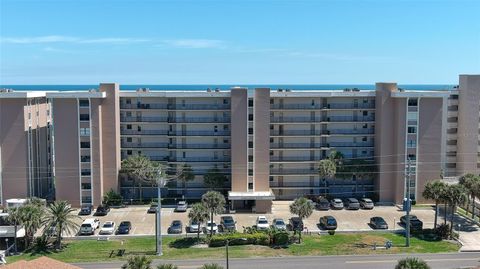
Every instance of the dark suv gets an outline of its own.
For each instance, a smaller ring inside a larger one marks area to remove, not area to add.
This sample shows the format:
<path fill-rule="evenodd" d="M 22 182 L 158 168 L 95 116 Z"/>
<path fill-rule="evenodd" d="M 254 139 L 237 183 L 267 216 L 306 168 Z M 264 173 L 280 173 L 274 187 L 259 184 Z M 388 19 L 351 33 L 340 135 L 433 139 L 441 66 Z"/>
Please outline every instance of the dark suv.
<path fill-rule="evenodd" d="M 322 216 L 319 221 L 320 227 L 326 230 L 336 230 L 337 228 L 337 223 L 336 219 L 332 216 Z"/>
<path fill-rule="evenodd" d="M 330 208 L 330 202 L 326 199 L 322 197 L 323 198 L 319 198 L 317 203 L 316 204 L 316 209 L 319 210 L 329 210 Z"/>
<path fill-rule="evenodd" d="M 302 219 L 298 217 L 293 217 L 289 219 L 289 226 L 292 231 L 303 231 L 304 227 L 304 225 Z"/>
<path fill-rule="evenodd" d="M 410 226 L 411 230 L 414 230 L 418 231 L 423 229 L 423 222 L 417 218 L 418 217 L 414 215 L 410 215 Z M 406 225 L 407 221 L 407 219 L 406 215 L 405 215 L 400 218 L 401 224 Z"/>
<path fill-rule="evenodd" d="M 99 205 L 96 210 L 95 215 L 98 216 L 105 216 L 109 213 L 110 209 L 111 208 L 107 205 Z"/>
<path fill-rule="evenodd" d="M 236 223 L 233 218 L 232 216 L 222 216 L 220 222 L 221 225 L 224 231 L 235 232 L 236 230 Z"/>

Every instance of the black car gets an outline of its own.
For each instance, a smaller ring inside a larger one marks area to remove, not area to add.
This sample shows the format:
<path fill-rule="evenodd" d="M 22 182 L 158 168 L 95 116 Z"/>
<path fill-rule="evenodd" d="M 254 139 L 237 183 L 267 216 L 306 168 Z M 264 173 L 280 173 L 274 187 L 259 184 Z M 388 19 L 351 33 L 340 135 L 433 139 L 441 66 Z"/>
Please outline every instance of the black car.
<path fill-rule="evenodd" d="M 413 230 L 422 230 L 423 228 L 423 222 L 417 218 L 418 217 L 414 215 L 410 215 L 410 229 Z M 405 215 L 400 218 L 400 220 L 401 224 L 406 225 L 407 221 L 407 216 Z"/>
<path fill-rule="evenodd" d="M 369 221 L 370 226 L 374 229 L 388 229 L 388 225 L 385 220 L 381 217 L 374 217 L 370 218 L 370 223 Z"/>
<path fill-rule="evenodd" d="M 329 210 L 330 208 L 330 202 L 326 199 L 324 198 L 320 198 L 316 204 L 316 209 L 319 210 Z"/>
<path fill-rule="evenodd" d="M 151 214 L 156 213 L 158 205 L 156 204 L 152 204 L 147 211 L 147 213 Z"/>
<path fill-rule="evenodd" d="M 233 218 L 232 216 L 222 216 L 220 222 L 221 225 L 225 232 L 226 231 L 235 232 L 236 230 L 236 223 Z"/>
<path fill-rule="evenodd" d="M 346 209 L 355 210 L 356 210 L 360 209 L 360 205 L 359 201 L 355 198 L 349 198 L 345 200 L 344 203 Z"/>
<path fill-rule="evenodd" d="M 99 205 L 96 210 L 95 215 L 98 216 L 105 216 L 109 213 L 110 209 L 111 208 L 107 205 Z"/>
<path fill-rule="evenodd" d="M 118 227 L 117 230 L 117 234 L 129 234 L 130 230 L 131 232 L 132 225 L 130 221 L 122 221 Z"/>
<path fill-rule="evenodd" d="M 92 207 L 90 206 L 82 206 L 79 212 L 79 215 L 90 215 L 92 212 Z"/>
<path fill-rule="evenodd" d="M 170 234 L 181 234 L 183 230 L 183 225 L 181 221 L 179 220 L 173 220 L 171 224 L 167 231 Z"/>
<path fill-rule="evenodd" d="M 292 231 L 303 231 L 304 227 L 304 225 L 302 219 L 298 217 L 293 217 L 289 219 L 289 226 Z"/>
<path fill-rule="evenodd" d="M 332 216 L 322 216 L 319 221 L 320 227 L 326 230 L 336 230 L 337 228 L 337 223 L 336 219 Z"/>

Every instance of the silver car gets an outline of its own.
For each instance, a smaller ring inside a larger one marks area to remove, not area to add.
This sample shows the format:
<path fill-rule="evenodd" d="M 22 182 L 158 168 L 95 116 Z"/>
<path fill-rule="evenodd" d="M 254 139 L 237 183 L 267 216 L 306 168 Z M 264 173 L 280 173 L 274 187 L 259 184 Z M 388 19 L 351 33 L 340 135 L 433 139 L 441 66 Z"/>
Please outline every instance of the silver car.
<path fill-rule="evenodd" d="M 332 208 L 333 209 L 340 210 L 344 208 L 344 205 L 342 200 L 338 198 L 334 198 L 336 199 L 332 199 L 330 203 Z"/>
<path fill-rule="evenodd" d="M 360 206 L 363 209 L 372 209 L 374 208 L 374 204 L 372 200 L 368 198 L 362 198 L 359 200 Z"/>
<path fill-rule="evenodd" d="M 272 224 L 272 228 L 276 228 L 275 229 L 284 231 L 288 228 L 287 227 L 283 219 L 279 218 L 275 218 L 277 219 L 273 219 Z"/>
<path fill-rule="evenodd" d="M 186 212 L 188 207 L 188 203 L 185 201 L 179 201 L 177 205 L 176 206 L 175 211 L 178 212 Z"/>

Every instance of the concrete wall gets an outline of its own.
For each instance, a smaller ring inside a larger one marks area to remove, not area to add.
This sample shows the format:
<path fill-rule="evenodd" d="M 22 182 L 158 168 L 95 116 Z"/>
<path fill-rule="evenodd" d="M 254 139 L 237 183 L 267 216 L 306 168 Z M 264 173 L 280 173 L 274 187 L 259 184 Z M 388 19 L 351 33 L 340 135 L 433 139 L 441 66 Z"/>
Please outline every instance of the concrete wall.
<path fill-rule="evenodd" d="M 102 99 L 90 99 L 91 113 L 90 117 L 91 123 L 91 148 L 92 180 L 92 187 L 93 191 L 92 204 L 95 206 L 99 205 L 102 201 L 103 195 L 103 179 L 104 169 L 102 164 L 103 162 L 103 135 L 102 128 L 103 124 L 102 119 L 102 105 L 101 107 Z"/>
<path fill-rule="evenodd" d="M 232 177 L 231 182 L 231 190 L 237 192 L 243 192 L 247 191 L 248 185 L 248 115 L 247 108 L 248 106 L 247 89 L 241 88 L 235 88 L 231 90 L 231 173 Z"/>
<path fill-rule="evenodd" d="M 270 147 L 270 94 L 270 88 L 255 88 L 254 105 L 254 191 L 269 191 L 269 176 L 270 168 L 269 170 L 270 157 L 269 153 Z"/>

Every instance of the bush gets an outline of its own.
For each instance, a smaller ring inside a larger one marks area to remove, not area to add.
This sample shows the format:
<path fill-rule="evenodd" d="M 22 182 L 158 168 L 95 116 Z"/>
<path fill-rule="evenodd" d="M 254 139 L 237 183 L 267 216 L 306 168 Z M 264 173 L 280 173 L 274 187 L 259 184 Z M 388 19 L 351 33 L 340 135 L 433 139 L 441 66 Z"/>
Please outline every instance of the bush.
<path fill-rule="evenodd" d="M 289 241 L 289 234 L 286 232 L 278 232 L 273 235 L 273 244 L 278 246 L 287 245 L 288 245 Z"/>
<path fill-rule="evenodd" d="M 218 247 L 225 246 L 227 238 L 230 246 L 237 245 L 269 245 L 269 237 L 267 234 L 263 233 L 242 234 L 240 233 L 232 233 L 230 234 L 218 235 L 214 235 L 209 241 L 209 247 Z M 245 238 L 247 240 L 241 240 Z"/>
<path fill-rule="evenodd" d="M 329 230 L 328 233 L 330 235 L 334 235 L 335 234 L 335 230 Z"/>
<path fill-rule="evenodd" d="M 169 246 L 173 248 L 188 248 L 199 243 L 203 244 L 206 240 L 205 238 L 201 237 L 197 239 L 197 237 L 186 237 L 184 238 L 179 238 L 169 243 Z"/>
<path fill-rule="evenodd" d="M 450 226 L 451 225 L 442 223 L 435 229 L 435 234 L 441 238 L 443 239 L 447 239 L 450 238 Z"/>
<path fill-rule="evenodd" d="M 217 264 L 211 263 L 213 264 L 205 264 L 201 267 L 199 268 L 202 269 L 223 269 L 223 267 Z"/>
<path fill-rule="evenodd" d="M 110 206 L 118 206 L 122 205 L 122 199 L 123 199 L 121 195 L 117 193 L 112 189 L 106 193 L 103 198 L 103 204 Z"/>

